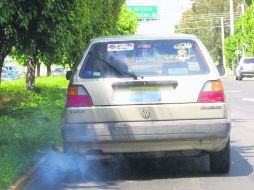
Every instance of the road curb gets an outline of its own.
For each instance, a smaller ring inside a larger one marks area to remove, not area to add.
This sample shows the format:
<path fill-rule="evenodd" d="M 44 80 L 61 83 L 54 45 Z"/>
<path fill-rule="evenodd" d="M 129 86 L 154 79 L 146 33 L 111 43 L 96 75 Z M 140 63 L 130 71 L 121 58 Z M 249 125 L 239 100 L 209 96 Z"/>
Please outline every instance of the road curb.
<path fill-rule="evenodd" d="M 35 172 L 47 159 L 48 157 L 48 155 L 43 156 L 32 168 L 31 168 L 23 175 L 16 180 L 13 184 L 9 186 L 6 190 L 18 190 L 22 188 L 23 186 Z"/>

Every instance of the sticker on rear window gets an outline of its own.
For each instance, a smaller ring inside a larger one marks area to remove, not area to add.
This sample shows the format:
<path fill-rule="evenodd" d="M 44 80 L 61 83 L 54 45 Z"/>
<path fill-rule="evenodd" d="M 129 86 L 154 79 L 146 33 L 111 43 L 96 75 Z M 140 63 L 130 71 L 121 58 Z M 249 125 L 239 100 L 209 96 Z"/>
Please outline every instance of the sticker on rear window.
<path fill-rule="evenodd" d="M 179 54 L 175 56 L 175 59 L 184 61 L 188 59 L 190 59 L 190 57 L 187 50 L 183 49 L 180 49 L 176 52 Z"/>
<path fill-rule="evenodd" d="M 92 75 L 92 71 L 88 70 L 85 70 L 83 73 L 84 76 L 87 77 L 91 77 Z"/>
<path fill-rule="evenodd" d="M 93 72 L 92 76 L 96 77 L 100 77 L 101 75 L 101 73 L 99 72 Z"/>
<path fill-rule="evenodd" d="M 126 44 L 108 44 L 107 49 L 107 51 L 127 51 L 134 50 L 134 43 L 128 43 Z"/>
<path fill-rule="evenodd" d="M 174 47 L 174 49 L 188 49 L 192 48 L 192 44 L 190 43 L 178 43 L 180 44 L 176 44 Z"/>
<path fill-rule="evenodd" d="M 188 74 L 189 72 L 187 68 L 169 68 L 168 70 L 168 74 L 173 75 L 179 75 Z"/>
<path fill-rule="evenodd" d="M 138 47 L 136 48 L 144 49 L 148 49 L 152 47 L 151 44 L 140 44 L 136 46 Z"/>

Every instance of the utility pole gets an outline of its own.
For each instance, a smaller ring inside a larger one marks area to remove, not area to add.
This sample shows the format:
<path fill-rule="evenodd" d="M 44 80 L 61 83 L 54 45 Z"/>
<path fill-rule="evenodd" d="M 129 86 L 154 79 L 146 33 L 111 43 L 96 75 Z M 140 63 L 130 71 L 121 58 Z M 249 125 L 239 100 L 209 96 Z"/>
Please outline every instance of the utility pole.
<path fill-rule="evenodd" d="M 223 66 L 225 70 L 225 75 L 227 75 L 226 64 L 225 52 L 224 47 L 224 37 L 225 39 L 224 34 L 224 20 L 222 16 L 221 18 L 221 35 L 222 49 L 222 54 Z"/>
<path fill-rule="evenodd" d="M 245 4 L 242 3 L 241 6 L 241 15 L 244 15 L 245 13 Z M 244 31 L 244 24 L 242 22 L 242 31 Z"/>
<path fill-rule="evenodd" d="M 229 0 L 230 10 L 230 35 L 234 35 L 234 15 L 233 4 L 233 0 Z"/>
<path fill-rule="evenodd" d="M 234 9 L 233 4 L 233 0 L 229 0 L 229 5 L 230 19 L 230 35 L 234 35 L 234 12 L 233 7 Z M 234 76 L 235 74 L 235 63 L 233 61 L 231 62 L 233 73 Z M 226 68 L 225 69 L 226 71 Z"/>
<path fill-rule="evenodd" d="M 241 4 L 241 14 L 244 15 L 245 13 L 245 4 Z M 246 52 L 245 47 L 243 44 L 242 51 L 242 57 L 245 57 L 246 56 Z M 244 30 L 244 20 L 242 22 L 242 33 Z M 242 18 L 244 19 L 244 17 Z"/>

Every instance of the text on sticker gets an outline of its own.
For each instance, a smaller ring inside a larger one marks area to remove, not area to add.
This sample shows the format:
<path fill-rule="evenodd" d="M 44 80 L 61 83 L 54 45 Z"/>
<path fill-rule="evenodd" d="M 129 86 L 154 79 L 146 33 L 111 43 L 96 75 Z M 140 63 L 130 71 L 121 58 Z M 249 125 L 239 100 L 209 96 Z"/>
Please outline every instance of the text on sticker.
<path fill-rule="evenodd" d="M 192 48 L 192 44 L 190 43 L 181 43 L 177 44 L 173 47 L 176 49 L 188 49 Z"/>
<path fill-rule="evenodd" d="M 108 44 L 107 49 L 107 51 L 127 51 L 134 50 L 134 44 L 132 43 L 129 43 L 125 44 Z"/>

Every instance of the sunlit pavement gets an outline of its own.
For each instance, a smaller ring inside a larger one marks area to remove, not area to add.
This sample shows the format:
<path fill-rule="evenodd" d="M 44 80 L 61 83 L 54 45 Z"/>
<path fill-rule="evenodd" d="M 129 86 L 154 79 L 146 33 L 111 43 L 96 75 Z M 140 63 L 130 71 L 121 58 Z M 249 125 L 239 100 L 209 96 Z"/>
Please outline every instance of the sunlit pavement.
<path fill-rule="evenodd" d="M 224 87 L 227 97 L 227 99 L 231 106 L 232 116 L 231 147 L 231 169 L 228 174 L 222 175 L 210 174 L 209 167 L 208 157 L 204 156 L 197 158 L 172 158 L 165 160 L 158 160 L 154 161 L 148 160 L 138 160 L 130 162 L 126 160 L 108 162 L 103 164 L 97 161 L 85 161 L 78 157 L 68 156 L 58 152 L 50 152 L 48 160 L 41 167 L 26 186 L 25 190 L 48 190 L 73 189 L 77 190 L 86 189 L 164 189 L 176 190 L 189 189 L 197 190 L 201 189 L 212 190 L 254 190 L 254 177 L 253 173 L 254 157 L 254 79 L 243 79 L 243 81 L 235 81 L 231 79 L 223 79 Z"/>

